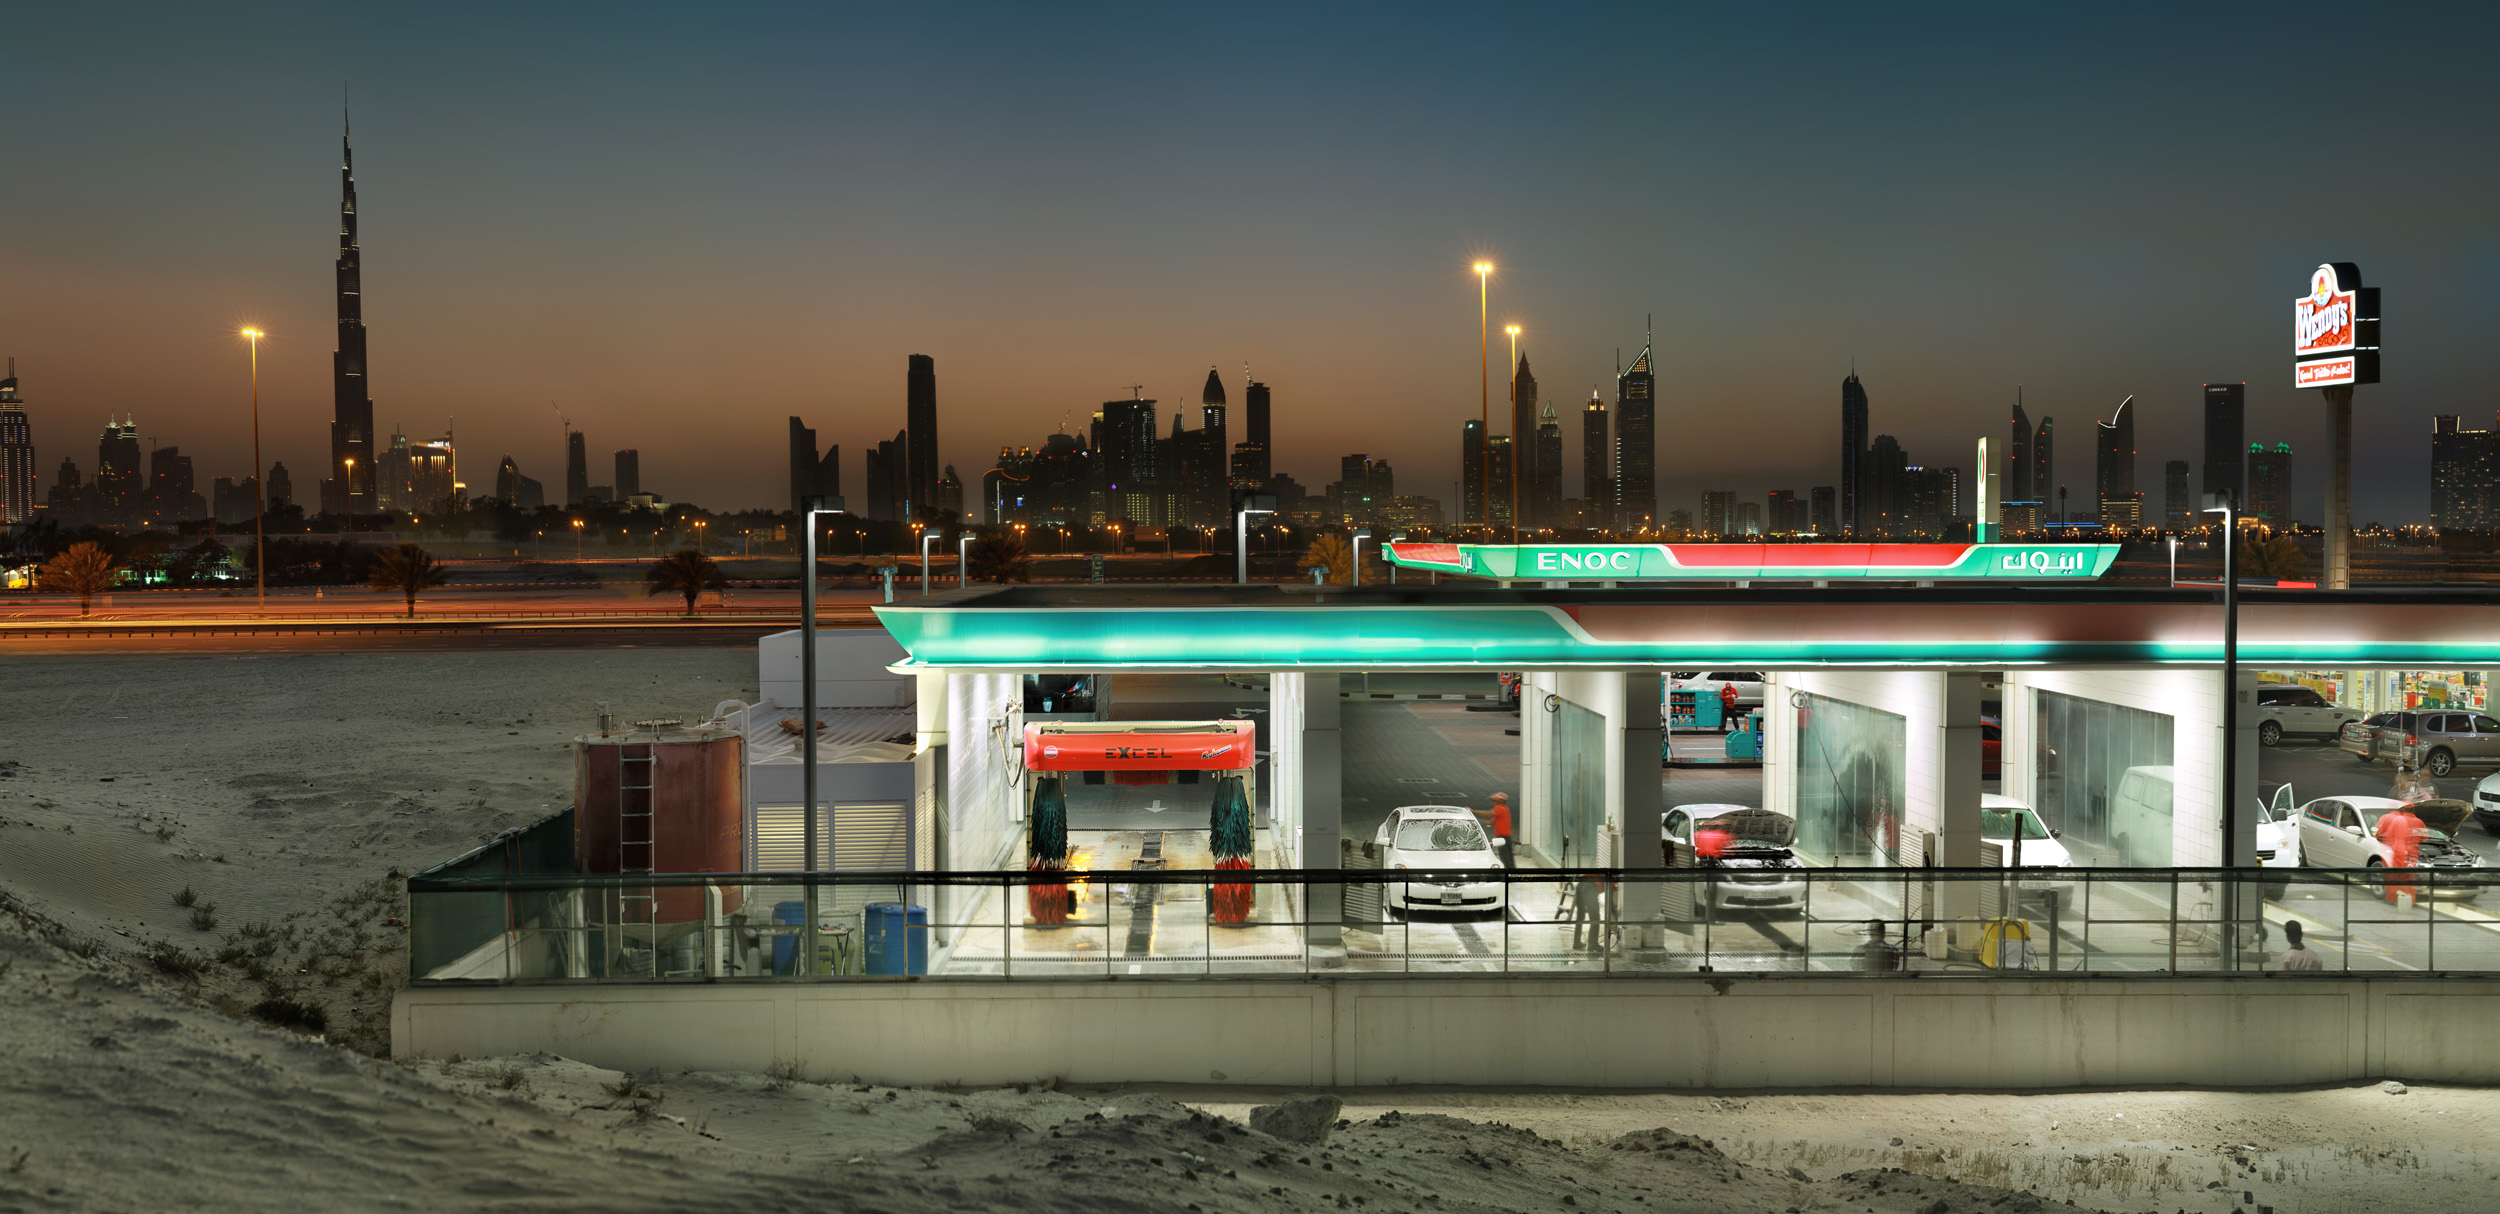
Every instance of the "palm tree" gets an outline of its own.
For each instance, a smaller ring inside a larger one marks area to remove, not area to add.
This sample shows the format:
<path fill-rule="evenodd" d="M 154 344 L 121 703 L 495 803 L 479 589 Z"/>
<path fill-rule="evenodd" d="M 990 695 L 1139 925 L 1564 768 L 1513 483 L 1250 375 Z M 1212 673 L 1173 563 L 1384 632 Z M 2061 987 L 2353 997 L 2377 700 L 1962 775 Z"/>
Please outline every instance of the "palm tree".
<path fill-rule="evenodd" d="M 79 600 L 82 617 L 90 613 L 93 598 L 99 594 L 108 593 L 117 581 L 122 566 L 95 542 L 80 542 L 57 554 L 41 566 L 38 573 L 39 585 L 44 590 L 75 595 Z"/>
<path fill-rule="evenodd" d="M 1029 582 L 1033 563 L 1021 536 L 1009 530 L 997 530 L 978 536 L 968 550 L 967 561 L 970 578 L 1004 585 L 1011 582 Z"/>
<path fill-rule="evenodd" d="M 447 572 L 436 563 L 429 553 L 417 544 L 403 541 L 376 554 L 370 568 L 368 584 L 377 593 L 397 591 L 404 595 L 409 619 L 414 617 L 417 596 L 423 591 L 443 586 L 447 581 Z"/>
<path fill-rule="evenodd" d="M 1345 583 L 1351 581 L 1351 551 L 1346 537 L 1333 533 L 1325 533 L 1315 537 L 1297 567 L 1301 569 L 1322 568 L 1326 570 L 1324 580 L 1331 583 Z"/>
<path fill-rule="evenodd" d="M 725 590 L 728 584 L 717 563 L 710 557 L 694 549 L 680 549 L 656 561 L 647 572 L 648 595 L 654 597 L 667 593 L 676 593 L 684 598 L 688 616 L 695 615 L 698 597 L 706 590 Z"/>
<path fill-rule="evenodd" d="M 2268 534 L 2261 538 L 2252 539 L 2238 555 L 2241 576 L 2284 581 L 2307 580 L 2309 569 L 2305 555 L 2291 536 L 2284 534 Z"/>

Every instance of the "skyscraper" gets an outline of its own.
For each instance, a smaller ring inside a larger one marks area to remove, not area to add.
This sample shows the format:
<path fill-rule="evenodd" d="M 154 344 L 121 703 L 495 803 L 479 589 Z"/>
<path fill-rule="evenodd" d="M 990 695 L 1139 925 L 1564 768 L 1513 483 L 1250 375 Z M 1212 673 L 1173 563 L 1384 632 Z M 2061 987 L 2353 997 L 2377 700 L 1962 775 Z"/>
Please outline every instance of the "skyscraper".
<path fill-rule="evenodd" d="M 908 430 L 898 430 L 894 438 L 876 443 L 865 451 L 865 517 L 879 521 L 909 521 L 905 512 L 908 487 Z"/>
<path fill-rule="evenodd" d="M 1513 489 L 1516 496 L 1513 503 L 1519 520 L 1523 526 L 1537 525 L 1541 520 L 1535 504 L 1541 492 L 1537 482 L 1536 441 L 1538 418 L 1537 383 L 1523 351 L 1518 357 L 1511 384 L 1512 406 L 1509 432 L 1513 438 L 1512 455 L 1515 461 Z"/>
<path fill-rule="evenodd" d="M 33 522 L 37 505 L 39 484 L 28 416 L 19 394 L 19 384 L 12 356 L 7 363 L 7 375 L 0 379 L 0 523 L 24 524 Z"/>
<path fill-rule="evenodd" d="M 498 470 L 496 496 L 507 503 L 525 510 L 536 510 L 545 504 L 543 485 L 535 479 L 522 474 L 513 458 L 507 454 L 502 460 Z"/>
<path fill-rule="evenodd" d="M 2206 383 L 2204 389 L 2203 492 L 2208 494 L 2227 489 L 2232 493 L 2234 503 L 2244 510 L 2248 503 L 2244 458 L 2245 446 L 2245 383 Z"/>
<path fill-rule="evenodd" d="M 2134 488 L 2136 448 L 2130 396 L 2122 402 L 2109 421 L 2096 423 L 2096 455 L 2095 500 L 2098 520 L 2105 526 L 2130 526 L 2140 522 L 2140 500 Z"/>
<path fill-rule="evenodd" d="M 2283 527 L 2291 522 L 2292 449 L 2288 443 L 2279 443 L 2270 449 L 2261 443 L 2251 443 L 2248 450 L 2249 499 L 2245 516 L 2275 527 Z"/>
<path fill-rule="evenodd" d="M 1541 419 L 1536 429 L 1530 466 L 1533 473 L 1533 487 L 1528 496 L 1528 524 L 1538 527 L 1556 527 L 1562 524 L 1562 495 L 1563 441 L 1558 417 L 1550 404 L 1542 406 Z"/>
<path fill-rule="evenodd" d="M 273 510 L 280 506 L 294 504 L 296 500 L 291 485 L 291 478 L 282 460 L 271 465 L 268 488 L 267 509 Z"/>
<path fill-rule="evenodd" d="M 1850 534 L 1863 538 L 1879 538 L 1907 534 L 1911 504 L 1906 476 L 1908 467 L 1906 453 L 1893 435 L 1876 435 L 1866 449 L 1860 468 L 1861 490 L 1858 519 Z"/>
<path fill-rule="evenodd" d="M 1486 492 L 1485 475 L 1489 469 L 1484 429 L 1481 419 L 1468 419 L 1463 425 L 1461 465 L 1462 500 L 1460 520 L 1462 525 L 1475 526 L 1488 524 L 1485 496 Z"/>
<path fill-rule="evenodd" d="M 1233 478 L 1252 487 L 1264 487 L 1272 474 L 1272 449 L 1270 437 L 1270 388 L 1262 382 L 1248 379 L 1245 391 L 1245 442 L 1235 450 Z"/>
<path fill-rule="evenodd" d="M 902 484 L 898 486 L 905 501 L 897 516 L 907 522 L 935 509 L 941 477 L 934 364 L 932 356 L 910 354 L 907 373 L 906 472 Z"/>
<path fill-rule="evenodd" d="M 107 424 L 99 438 L 97 470 L 95 475 L 91 522 L 105 523 L 128 522 L 141 509 L 144 483 L 135 419 L 128 417 L 117 427 L 108 417 Z"/>
<path fill-rule="evenodd" d="M 2163 526 L 2174 531 L 2183 529 L 2190 523 L 2193 513 L 2190 490 L 2190 466 L 2186 460 L 2171 460 L 2164 464 L 2164 505 Z"/>
<path fill-rule="evenodd" d="M 587 470 L 586 434 L 568 427 L 566 434 L 567 451 L 565 505 L 571 507 L 582 505 L 590 500 L 590 483 Z"/>
<path fill-rule="evenodd" d="M 1721 537 L 1733 534 L 1735 523 L 1736 494 L 1730 491 L 1704 491 L 1701 496 L 1699 535 L 1706 537 Z"/>
<path fill-rule="evenodd" d="M 2031 479 L 2033 429 L 2019 401 L 2012 408 L 2011 427 L 2011 440 L 2007 451 L 2004 481 L 2001 487 L 2001 500 L 2022 502 L 2035 501 Z"/>
<path fill-rule="evenodd" d="M 1791 490 L 1779 489 L 1770 492 L 1766 505 L 1766 522 L 1768 531 L 1774 534 L 1788 534 L 1803 530 L 1805 526 L 1803 503 L 1799 501 Z"/>
<path fill-rule="evenodd" d="M 352 149 L 343 119 L 341 222 L 335 272 L 337 300 L 337 343 L 334 355 L 334 417 L 331 427 L 331 453 L 328 474 L 323 480 L 320 507 L 324 513 L 372 513 L 375 508 L 372 489 L 376 472 L 367 352 L 367 334 L 361 318 L 361 290 L 357 198 L 352 169 Z"/>
<path fill-rule="evenodd" d="M 1645 332 L 1644 346 L 1630 369 L 1619 374 L 1615 413 L 1615 482 L 1618 530 L 1635 530 L 1653 524 L 1657 519 L 1655 424 L 1656 415 L 1655 376 L 1652 370 L 1652 342 Z"/>
<path fill-rule="evenodd" d="M 1186 525 L 1209 526 L 1230 521 L 1232 510 L 1228 461 L 1230 451 L 1227 397 L 1216 371 L 1212 365 L 1202 393 L 1201 408 L 1202 429 L 1191 452 L 1190 480 L 1192 497 Z"/>
<path fill-rule="evenodd" d="M 1810 489 L 1808 525 L 1813 532 L 1821 536 L 1833 536 L 1838 534 L 1837 494 L 1835 486 L 1817 486 Z"/>
<path fill-rule="evenodd" d="M 1607 407 L 1594 387 L 1583 412 L 1583 526 L 1611 529 L 1616 517 L 1611 469 L 1612 457 L 1609 436 Z"/>
<path fill-rule="evenodd" d="M 1867 395 L 1853 369 L 1842 385 L 1842 444 L 1838 487 L 1841 531 L 1850 534 L 1873 534 L 1876 511 L 1867 504 L 1866 461 L 1869 448 Z"/>
<path fill-rule="evenodd" d="M 639 476 L 638 449 L 622 449 L 614 453 L 614 492 L 618 501 L 625 501 L 642 492 Z"/>
<path fill-rule="evenodd" d="M 804 509 L 802 499 L 813 496 L 828 498 L 827 507 L 836 510 L 842 509 L 839 460 L 840 446 L 835 444 L 819 456 L 816 444 L 816 432 L 803 424 L 801 417 L 790 416 L 789 421 L 789 440 L 791 509 L 795 513 Z"/>
<path fill-rule="evenodd" d="M 1492 436 L 1488 443 L 1491 480 L 1489 486 L 1487 506 L 1491 523 L 1498 527 L 1508 527 L 1513 523 L 1512 502 L 1512 489 L 1515 464 L 1512 455 L 1514 443 L 1511 435 Z"/>
<path fill-rule="evenodd" d="M 2500 430 L 2462 430 L 2456 415 L 2437 415 L 2434 420 L 2431 450 L 2431 510 L 2433 527 L 2443 532 L 2488 529 L 2500 521 L 2500 494 Z"/>
<path fill-rule="evenodd" d="M 2058 487 L 2055 475 L 2053 417 L 2044 415 L 2033 432 L 2031 486 L 2035 500 L 2042 503 L 2041 514 L 2049 513 L 2048 505 Z"/>

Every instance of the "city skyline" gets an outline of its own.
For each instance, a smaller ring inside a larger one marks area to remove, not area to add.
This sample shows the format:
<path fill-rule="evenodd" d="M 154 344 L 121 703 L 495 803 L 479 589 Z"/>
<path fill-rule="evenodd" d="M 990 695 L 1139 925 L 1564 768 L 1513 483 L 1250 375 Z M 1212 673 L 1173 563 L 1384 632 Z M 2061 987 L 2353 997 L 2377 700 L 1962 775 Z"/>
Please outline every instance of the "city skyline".
<path fill-rule="evenodd" d="M 1788 440 L 1828 425 L 1829 384 L 1855 364 L 1906 451 L 1938 454 L 1999 433 L 2016 383 L 2037 415 L 2097 419 L 2132 394 L 2142 459 L 2197 458 L 2202 384 L 2246 381 L 2249 438 L 2323 450 L 2320 410 L 2290 387 L 2280 313 L 2318 260 L 2355 259 L 2392 294 L 2388 382 L 2360 393 L 2354 522 L 2427 520 L 2430 418 L 2482 413 L 2470 340 L 2493 319 L 2473 270 L 2490 245 L 2472 207 L 2492 169 L 2443 158 L 2492 89 L 2475 74 L 2354 68 L 2354 106 L 2295 125 L 2261 99 L 2293 86 L 2306 53 L 2293 19 L 2176 18 L 2167 50 L 2136 50 L 2119 19 L 2069 29 L 2066 50 L 2027 50 L 2019 23 L 1982 31 L 1840 19 L 1796 43 L 1771 95 L 1762 22 L 1715 16 L 1687 24 L 1752 50 L 1695 67 L 1688 97 L 1760 103 L 1673 110 L 1624 87 L 1527 73 L 1478 95 L 1396 68 L 1423 108 L 1316 133 L 1303 120 L 1363 89 L 1334 72 L 1391 44 L 1397 21 L 1357 17 L 1333 48 L 1295 43 L 1281 22 L 1200 14 L 1135 24 L 1080 17 L 1062 31 L 1011 13 L 966 37 L 962 95 L 917 107 L 881 138 L 833 117 L 888 83 L 889 67 L 787 94 L 661 13 L 630 13 L 555 80 L 527 79 L 444 24 L 359 18 L 314 35 L 286 10 L 215 23 L 178 11 L 136 36 L 69 13 L 29 21 L 27 82 L 57 102 L 19 155 L 19 222 L 41 231 L 0 314 L 0 348 L 18 357 L 43 470 L 114 416 L 140 411 L 216 473 L 244 471 L 242 323 L 261 326 L 267 459 L 321 469 L 340 398 L 319 383 L 335 304 L 322 178 L 340 74 L 357 76 L 363 301 L 379 375 L 368 433 L 461 431 L 476 472 L 505 456 L 550 474 L 564 455 L 551 397 L 600 447 L 653 449 L 645 478 L 670 496 L 726 509 L 774 505 L 787 416 L 807 416 L 850 463 L 908 421 L 892 361 L 926 351 L 950 368 L 941 446 L 969 485 L 1001 446 L 1024 446 L 1141 380 L 1154 398 L 1185 401 L 1205 365 L 1248 361 L 1276 395 L 1271 467 L 1316 487 L 1345 452 L 1368 451 L 1458 514 L 1452 430 L 1471 412 L 1473 260 L 1492 261 L 1492 321 L 1520 324 L 1550 398 L 1605 383 L 1641 314 L 1658 312 L 1658 513 L 1691 506 L 1705 488 L 1834 484 L 1827 446 Z M 1023 45 L 1099 36 L 1147 53 L 1206 42 L 1239 93 L 1143 114 L 1112 88 L 1063 90 L 1029 117 L 1006 111 L 1033 76 Z M 2365 134 L 2378 149 L 2372 183 L 2321 215 L 2281 204 L 2308 189 L 2304 148 Z M 716 97 L 678 120 L 601 71 L 666 51 Z M 2038 87 L 1974 117 L 1973 44 L 1995 43 Z M 1540 184 L 1601 171 L 1653 205 L 1558 211 Z M 1196 188 L 1200 203 L 1174 213 L 1101 173 L 1128 155 Z M 1530 47 L 1569 48 L 1561 26 L 1475 9 L 1483 24 Z M 1181 132 L 1202 119 L 1278 159 L 1259 171 Z M 1497 141 L 1522 168 L 1476 185 L 1484 130 L 1555 138 Z M 909 16 L 871 15 L 859 36 L 908 44 L 934 32 Z M 524 15 L 507 32 L 518 49 L 560 45 L 560 22 Z M 2318 513 L 2320 465 L 2295 467 L 2294 515 Z M 1061 129 L 1076 116 L 1105 128 L 1017 150 L 1007 136 Z M 187 183 L 175 206 L 128 181 L 168 170 Z M 784 21 L 791 48 L 827 45 L 828 22 Z M 2180 106 L 2207 124 L 2194 145 L 2162 134 Z M 2250 66 L 2182 70 L 2225 42 Z M 1458 49 L 1467 38 L 1431 31 L 1402 58 Z M 990 188 L 1007 165 L 1035 175 L 1029 194 Z M 1856 183 L 1837 200 L 1796 188 L 1837 175 Z M 2008 163 L 1992 149 L 2013 128 L 2029 150 Z M 1626 30 L 1663 38 L 1660 20 L 1632 12 Z M 2146 180 L 2200 183 L 2144 202 Z M 632 171 L 657 158 L 688 166 L 655 179 Z M 149 105 L 176 89 L 198 89 L 198 105 Z M 1904 124 L 1926 132 L 1915 147 L 1881 133 Z M 2384 22 L 2370 39 L 2421 41 Z M 1563 497 L 1586 492 L 1567 458 Z M 227 54 L 261 70 L 209 69 Z"/>

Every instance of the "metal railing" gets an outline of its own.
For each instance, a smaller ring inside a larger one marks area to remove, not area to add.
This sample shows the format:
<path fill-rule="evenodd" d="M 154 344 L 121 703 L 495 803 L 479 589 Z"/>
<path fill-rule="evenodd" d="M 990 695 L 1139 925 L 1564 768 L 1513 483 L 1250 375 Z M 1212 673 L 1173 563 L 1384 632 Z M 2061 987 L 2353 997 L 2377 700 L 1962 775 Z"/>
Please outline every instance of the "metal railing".
<path fill-rule="evenodd" d="M 1323 975 L 1495 976 L 1905 973 L 1958 977 L 2255 973 L 2282 970 L 2287 921 L 2299 923 L 2326 973 L 2500 973 L 2500 920 L 2480 911 L 2500 873 L 2477 870 L 2023 869 L 1818 868 L 1789 870 L 1405 871 L 1396 882 L 1356 870 L 600 875 L 422 875 L 410 879 L 411 979 L 417 982 L 1129 979 Z M 804 957 L 801 911 L 807 886 L 820 890 L 816 957 Z M 658 911 L 628 922 L 623 907 L 647 895 Z"/>

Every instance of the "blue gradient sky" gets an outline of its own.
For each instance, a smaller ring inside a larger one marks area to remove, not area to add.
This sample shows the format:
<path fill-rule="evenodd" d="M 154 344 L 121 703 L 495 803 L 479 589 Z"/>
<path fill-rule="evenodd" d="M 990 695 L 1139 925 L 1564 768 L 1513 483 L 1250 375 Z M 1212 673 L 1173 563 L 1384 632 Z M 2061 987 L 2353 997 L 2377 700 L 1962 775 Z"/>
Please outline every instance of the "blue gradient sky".
<path fill-rule="evenodd" d="M 944 459 L 972 481 L 1004 442 L 1029 443 L 1138 383 L 1169 406 L 1194 401 L 1209 364 L 1274 385 L 1279 466 L 1316 491 L 1348 451 L 1391 459 L 1402 491 L 1452 496 L 1460 422 L 1478 410 L 1474 258 L 1493 259 L 1497 417 L 1501 324 L 1516 320 L 1546 395 L 1568 417 L 1658 317 L 1662 507 L 1834 482 L 1839 382 L 1856 359 L 1878 432 L 1897 434 L 1916 462 L 1970 466 L 1972 439 L 2000 435 L 2016 387 L 2060 428 L 2059 479 L 2087 495 L 2091 420 L 2138 396 L 2139 483 L 2158 508 L 2162 460 L 2200 460 L 2199 384 L 2248 380 L 2252 438 L 2296 445 L 2300 517 L 2319 514 L 2323 406 L 2289 387 L 2289 304 L 2319 260 L 2355 260 L 2386 294 L 2387 384 L 2360 391 L 2355 522 L 2426 519 L 2429 416 L 2458 411 L 2489 425 L 2500 399 L 2480 358 L 2500 317 L 2492 11 L 2098 6 L 2078 16 L 1968 8 L 1570 6 L 883 6 L 196 6 L 24 6 L 0 23 L 9 110 L 0 214 L 0 352 L 18 355 L 47 483 L 63 452 L 88 469 L 108 412 L 198 455 L 202 478 L 246 469 L 243 322 L 263 324 L 267 445 L 308 484 L 327 447 L 338 88 L 353 79 L 376 420 L 430 437 L 455 415 L 473 487 L 503 454 L 560 485 L 559 403 L 601 451 L 638 446 L 647 487 L 723 509 L 785 501 L 784 417 L 796 412 L 844 447 L 845 489 L 859 489 L 860 446 L 901 426 L 906 355 L 937 357 Z M 1566 464 L 1578 492 L 1577 427 L 1566 426 Z"/>

